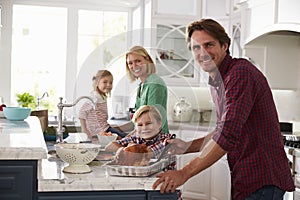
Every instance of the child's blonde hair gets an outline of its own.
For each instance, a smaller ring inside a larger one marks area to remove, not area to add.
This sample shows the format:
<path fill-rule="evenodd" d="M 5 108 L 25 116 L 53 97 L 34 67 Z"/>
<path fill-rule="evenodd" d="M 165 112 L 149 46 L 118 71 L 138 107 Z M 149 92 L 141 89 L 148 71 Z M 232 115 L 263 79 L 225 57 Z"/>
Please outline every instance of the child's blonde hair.
<path fill-rule="evenodd" d="M 98 83 L 101 79 L 105 77 L 110 76 L 113 78 L 113 76 L 110 71 L 106 70 L 98 70 L 95 76 L 94 75 L 92 79 L 93 83 L 93 87 L 94 91 L 96 91 L 103 97 L 107 97 L 111 95 L 111 92 L 107 93 L 102 92 L 98 87 Z"/>
<path fill-rule="evenodd" d="M 135 113 L 132 119 L 132 120 L 135 124 L 138 119 L 142 114 L 147 113 L 151 114 L 151 116 L 155 118 L 157 122 L 162 122 L 162 117 L 159 111 L 155 106 L 148 105 L 144 105 L 140 107 Z"/>
<path fill-rule="evenodd" d="M 141 46 L 133 46 L 126 54 L 126 69 L 127 75 L 131 82 L 133 82 L 137 79 L 130 71 L 130 69 L 127 62 L 128 55 L 133 54 L 138 55 L 143 57 L 150 62 L 147 65 L 147 73 L 150 74 L 156 73 L 156 68 L 154 63 L 151 57 L 147 51 L 146 50 L 146 49 Z"/>

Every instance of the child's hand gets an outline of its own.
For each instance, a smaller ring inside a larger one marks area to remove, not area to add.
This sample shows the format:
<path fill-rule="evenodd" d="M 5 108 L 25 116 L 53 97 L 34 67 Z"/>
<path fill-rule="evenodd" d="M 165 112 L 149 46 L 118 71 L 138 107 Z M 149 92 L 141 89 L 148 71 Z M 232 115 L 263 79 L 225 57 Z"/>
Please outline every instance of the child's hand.
<path fill-rule="evenodd" d="M 100 133 L 99 134 L 99 135 L 104 136 L 112 136 L 112 133 L 110 132 L 102 132 Z"/>
<path fill-rule="evenodd" d="M 187 142 L 184 141 L 180 139 L 167 139 L 166 141 L 170 147 L 168 151 L 168 154 L 181 154 L 185 153 L 186 149 L 187 151 L 188 145 L 187 147 Z"/>

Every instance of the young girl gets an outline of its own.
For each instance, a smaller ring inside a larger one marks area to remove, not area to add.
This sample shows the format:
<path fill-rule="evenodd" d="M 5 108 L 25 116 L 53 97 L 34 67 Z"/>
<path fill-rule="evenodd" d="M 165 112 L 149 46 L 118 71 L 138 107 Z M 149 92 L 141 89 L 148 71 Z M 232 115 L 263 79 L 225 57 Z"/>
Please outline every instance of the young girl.
<path fill-rule="evenodd" d="M 87 134 L 90 139 L 94 138 L 97 139 L 97 134 L 104 135 L 109 135 L 106 133 L 115 133 L 121 138 L 125 137 L 127 134 L 120 131 L 111 127 L 108 123 L 107 98 L 110 94 L 113 86 L 113 77 L 111 73 L 107 70 L 99 70 L 92 80 L 93 82 L 93 89 L 92 95 L 95 99 L 96 103 L 95 107 L 89 102 L 84 103 L 79 112 L 79 117 L 81 125 L 82 131 Z"/>
<path fill-rule="evenodd" d="M 144 105 L 139 108 L 135 113 L 132 120 L 135 125 L 136 134 L 120 139 L 122 140 L 113 141 L 105 147 L 106 151 L 110 151 L 117 152 L 118 156 L 122 150 L 126 151 L 125 147 L 130 146 L 133 144 L 146 145 L 148 149 L 147 153 L 147 157 L 154 157 L 158 158 L 162 152 L 165 147 L 166 147 L 165 142 L 166 139 L 170 139 L 171 134 L 162 132 L 162 117 L 156 106 Z M 171 155 L 170 160 L 170 164 L 167 169 L 175 169 L 176 161 L 176 157 Z M 134 156 L 131 151 L 128 155 L 128 159 L 123 159 L 127 162 L 131 160 L 129 157 Z M 170 156 L 166 153 L 165 157 Z M 138 145 L 134 145 L 139 149 Z M 123 151 L 122 155 L 125 153 Z"/>

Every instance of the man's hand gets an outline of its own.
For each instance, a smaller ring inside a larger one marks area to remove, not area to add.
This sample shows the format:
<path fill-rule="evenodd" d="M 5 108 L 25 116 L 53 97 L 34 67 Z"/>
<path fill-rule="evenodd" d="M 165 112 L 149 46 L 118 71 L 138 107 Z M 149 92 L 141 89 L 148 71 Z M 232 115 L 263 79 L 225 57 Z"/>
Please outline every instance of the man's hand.
<path fill-rule="evenodd" d="M 184 141 L 180 139 L 167 139 L 166 141 L 170 147 L 168 151 L 168 154 L 184 154 L 188 148 L 189 147 L 189 143 Z"/>
<path fill-rule="evenodd" d="M 159 179 L 155 181 L 152 187 L 154 189 L 156 189 L 159 184 L 161 184 L 160 189 L 160 193 L 166 193 L 175 192 L 176 188 L 184 184 L 188 179 L 183 170 L 168 170 L 168 171 L 158 174 L 157 176 Z"/>

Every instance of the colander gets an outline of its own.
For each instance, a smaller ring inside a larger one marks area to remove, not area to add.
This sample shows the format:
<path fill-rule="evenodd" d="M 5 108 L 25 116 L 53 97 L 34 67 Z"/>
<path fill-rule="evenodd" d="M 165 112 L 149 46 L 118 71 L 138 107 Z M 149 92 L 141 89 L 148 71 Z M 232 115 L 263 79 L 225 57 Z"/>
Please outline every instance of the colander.
<path fill-rule="evenodd" d="M 94 160 L 98 154 L 100 149 L 100 145 L 89 143 L 59 143 L 57 144 L 56 145 L 56 152 L 59 157 L 65 162 L 69 164 L 68 166 L 64 167 L 63 172 L 72 173 L 88 173 L 92 171 L 90 167 L 87 164 Z"/>

